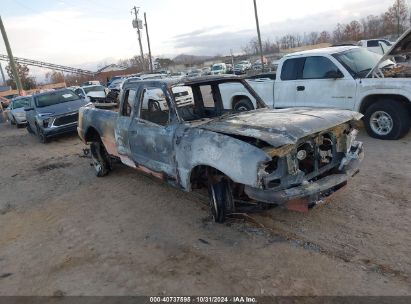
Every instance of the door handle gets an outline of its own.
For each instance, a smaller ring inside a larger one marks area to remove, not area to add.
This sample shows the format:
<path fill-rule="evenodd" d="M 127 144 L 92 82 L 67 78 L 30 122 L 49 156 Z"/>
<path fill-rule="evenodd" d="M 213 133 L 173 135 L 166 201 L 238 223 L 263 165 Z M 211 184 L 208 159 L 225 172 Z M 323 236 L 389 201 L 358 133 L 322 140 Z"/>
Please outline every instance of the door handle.
<path fill-rule="evenodd" d="M 297 91 L 304 91 L 305 90 L 305 86 L 297 86 Z"/>

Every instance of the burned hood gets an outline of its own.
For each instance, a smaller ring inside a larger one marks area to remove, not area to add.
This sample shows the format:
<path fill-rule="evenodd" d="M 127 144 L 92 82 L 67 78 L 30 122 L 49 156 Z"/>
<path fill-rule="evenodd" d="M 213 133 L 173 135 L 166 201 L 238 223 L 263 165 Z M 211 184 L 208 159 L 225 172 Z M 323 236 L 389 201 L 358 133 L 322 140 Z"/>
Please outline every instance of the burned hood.
<path fill-rule="evenodd" d="M 35 111 L 39 114 L 48 115 L 53 115 L 55 116 L 73 112 L 78 111 L 80 107 L 85 106 L 89 102 L 83 99 L 78 99 L 72 101 L 64 102 L 44 107 L 37 107 Z"/>
<path fill-rule="evenodd" d="M 351 120 L 359 120 L 363 114 L 347 110 L 326 109 L 291 108 L 289 109 L 274 110 L 268 109 L 262 109 L 220 117 L 197 126 L 196 127 L 219 133 L 256 138 L 268 143 L 274 147 L 279 147 L 288 144 L 294 144 L 301 138 L 336 126 Z"/>

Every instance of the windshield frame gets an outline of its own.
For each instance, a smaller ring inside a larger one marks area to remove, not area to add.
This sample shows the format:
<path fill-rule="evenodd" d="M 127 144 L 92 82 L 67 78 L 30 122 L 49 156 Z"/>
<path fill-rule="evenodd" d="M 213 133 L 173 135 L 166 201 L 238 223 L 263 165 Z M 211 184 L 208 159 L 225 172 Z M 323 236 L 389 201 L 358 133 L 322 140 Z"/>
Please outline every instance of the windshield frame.
<path fill-rule="evenodd" d="M 352 48 L 342 52 L 332 54 L 332 57 L 347 70 L 354 79 L 364 78 L 379 62 L 382 57 L 383 56 L 369 51 L 367 49 L 358 47 L 359 48 Z M 353 64 L 358 68 L 354 71 L 354 66 L 350 66 L 347 62 L 342 59 L 342 57 L 350 53 L 354 54 L 359 53 L 370 55 L 368 59 L 376 59 L 372 62 L 370 62 L 369 66 L 359 68 L 360 66 L 357 62 L 364 62 L 363 57 L 360 61 L 358 56 L 356 59 L 354 56 Z"/>

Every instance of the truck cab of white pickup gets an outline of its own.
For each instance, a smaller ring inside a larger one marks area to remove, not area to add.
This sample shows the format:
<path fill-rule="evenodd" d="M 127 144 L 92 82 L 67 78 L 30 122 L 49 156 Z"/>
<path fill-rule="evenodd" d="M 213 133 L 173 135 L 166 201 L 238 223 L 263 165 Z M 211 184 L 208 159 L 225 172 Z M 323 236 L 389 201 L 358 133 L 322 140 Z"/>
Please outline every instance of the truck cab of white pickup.
<path fill-rule="evenodd" d="M 406 78 L 398 78 L 397 72 L 403 72 L 409 68 L 395 66 L 394 62 L 388 59 L 390 55 L 406 55 L 411 49 L 409 30 L 390 50 L 386 55 L 382 56 L 356 46 L 345 46 L 325 48 L 294 53 L 286 55 L 280 60 L 275 80 L 264 78 L 248 79 L 249 83 L 262 98 L 269 107 L 276 108 L 303 107 L 318 107 L 354 110 L 364 114 L 365 127 L 370 136 L 382 139 L 399 139 L 409 131 L 411 110 L 411 80 Z M 254 100 L 234 87 L 226 87 L 223 91 L 223 98 L 225 107 L 240 110 L 249 110 L 254 108 Z"/>

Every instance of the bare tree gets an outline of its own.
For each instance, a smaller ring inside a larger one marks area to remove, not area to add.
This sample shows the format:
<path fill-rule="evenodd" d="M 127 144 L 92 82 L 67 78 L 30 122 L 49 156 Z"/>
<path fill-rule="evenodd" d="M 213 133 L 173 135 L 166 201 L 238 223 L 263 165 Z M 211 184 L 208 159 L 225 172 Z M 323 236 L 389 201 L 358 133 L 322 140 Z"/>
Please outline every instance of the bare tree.
<path fill-rule="evenodd" d="M 312 45 L 317 44 L 318 38 L 318 32 L 311 32 L 308 37 L 309 43 Z"/>
<path fill-rule="evenodd" d="M 58 83 L 65 82 L 65 78 L 62 72 L 59 72 L 54 70 L 50 72 L 48 72 L 45 74 L 46 80 L 50 83 Z"/>
<path fill-rule="evenodd" d="M 362 35 L 361 37 L 362 30 L 361 25 L 358 21 L 354 20 L 345 26 L 344 32 L 345 40 L 357 41 L 361 39 Z"/>
<path fill-rule="evenodd" d="M 331 36 L 329 32 L 327 31 L 322 31 L 319 36 L 318 41 L 318 43 L 329 43 L 331 40 Z"/>
<path fill-rule="evenodd" d="M 389 8 L 387 13 L 388 13 L 389 18 L 396 24 L 397 36 L 401 36 L 400 35 L 403 29 L 405 22 L 408 18 L 408 14 L 407 7 L 404 0 L 396 0 L 394 4 Z"/>

